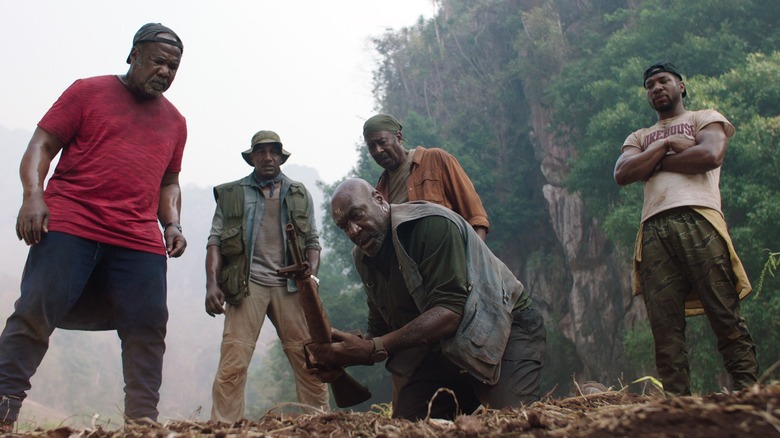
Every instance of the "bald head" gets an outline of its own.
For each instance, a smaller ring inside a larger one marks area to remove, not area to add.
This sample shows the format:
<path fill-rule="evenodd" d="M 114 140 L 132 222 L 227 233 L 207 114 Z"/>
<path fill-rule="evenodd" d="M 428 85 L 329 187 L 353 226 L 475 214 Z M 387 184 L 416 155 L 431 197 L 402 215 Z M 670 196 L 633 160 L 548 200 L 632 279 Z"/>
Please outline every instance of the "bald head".
<path fill-rule="evenodd" d="M 338 185 L 333 194 L 331 203 L 333 219 L 336 220 L 337 211 L 334 207 L 339 204 L 354 202 L 368 202 L 371 198 L 375 189 L 370 183 L 362 179 L 356 178 L 352 178 L 344 181 Z"/>
<path fill-rule="evenodd" d="M 335 189 L 331 201 L 331 215 L 336 225 L 346 234 L 349 239 L 365 253 L 370 256 L 374 256 L 382 246 L 389 228 L 390 218 L 390 210 L 389 205 L 378 191 L 365 180 L 355 178 L 344 181 Z"/>

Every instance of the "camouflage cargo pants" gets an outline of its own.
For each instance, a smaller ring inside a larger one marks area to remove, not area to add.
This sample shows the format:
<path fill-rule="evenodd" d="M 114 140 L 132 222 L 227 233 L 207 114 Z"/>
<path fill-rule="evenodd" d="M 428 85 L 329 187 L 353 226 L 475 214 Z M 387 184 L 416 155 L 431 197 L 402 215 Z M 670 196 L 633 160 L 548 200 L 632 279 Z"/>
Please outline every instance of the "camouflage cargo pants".
<path fill-rule="evenodd" d="M 744 320 L 739 314 L 739 300 L 727 245 L 722 237 L 706 219 L 690 208 L 677 208 L 653 216 L 644 223 L 642 242 L 642 261 L 638 272 L 644 287 L 644 299 L 655 342 L 656 365 L 665 390 L 678 395 L 690 395 L 690 374 L 685 336 L 686 323 L 684 309 L 685 296 L 695 290 L 703 305 L 706 316 L 717 338 L 718 347 L 726 370 L 731 377 L 734 389 L 742 389 L 756 382 L 758 369 L 754 344 Z"/>

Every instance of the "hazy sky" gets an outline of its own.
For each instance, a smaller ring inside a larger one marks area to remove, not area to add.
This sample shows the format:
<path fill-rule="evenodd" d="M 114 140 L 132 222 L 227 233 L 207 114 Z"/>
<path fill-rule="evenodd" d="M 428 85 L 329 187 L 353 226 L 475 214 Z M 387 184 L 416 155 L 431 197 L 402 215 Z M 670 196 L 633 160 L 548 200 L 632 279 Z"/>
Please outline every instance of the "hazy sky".
<path fill-rule="evenodd" d="M 0 0 L 0 53 L 3 61 L 0 70 L 0 127 L 32 131 L 44 113 L 74 79 L 105 74 L 121 74 L 127 71 L 126 59 L 135 31 L 146 22 L 159 22 L 173 29 L 182 39 L 185 47 L 181 67 L 167 96 L 187 118 L 189 135 L 180 181 L 208 186 L 241 177 L 250 170 L 239 155 L 248 146 L 253 133 L 263 128 L 276 131 L 292 155 L 288 163 L 315 167 L 324 181 L 333 182 L 347 173 L 357 158 L 355 147 L 361 141 L 362 122 L 375 112 L 371 76 L 378 59 L 369 38 L 413 24 L 421 17 L 429 18 L 435 13 L 432 0 L 301 0 L 207 1 L 195 0 L 122 2 L 101 0 Z"/>

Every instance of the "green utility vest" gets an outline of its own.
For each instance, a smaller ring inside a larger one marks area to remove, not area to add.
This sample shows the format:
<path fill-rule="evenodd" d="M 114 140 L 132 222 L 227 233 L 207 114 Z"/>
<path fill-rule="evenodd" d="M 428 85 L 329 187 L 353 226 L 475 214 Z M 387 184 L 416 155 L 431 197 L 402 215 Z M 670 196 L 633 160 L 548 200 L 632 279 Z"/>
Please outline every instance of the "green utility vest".
<path fill-rule="evenodd" d="M 245 189 L 241 183 L 243 179 L 220 185 L 214 188 L 215 199 L 220 207 L 223 215 L 223 225 L 220 250 L 222 257 L 222 267 L 218 279 L 219 286 L 225 295 L 226 302 L 232 305 L 238 305 L 249 293 L 248 287 L 252 246 L 250 240 L 254 230 L 247 229 L 247 218 L 245 214 Z M 287 210 L 287 221 L 295 226 L 298 248 L 291 248 L 289 242 L 285 252 L 287 265 L 294 264 L 291 251 L 297 251 L 302 255 L 302 260 L 306 260 L 304 247 L 309 230 L 308 193 L 302 183 L 292 181 L 284 196 Z M 296 290 L 293 282 L 289 289 Z M 253 228 L 260 225 L 254 223 Z"/>
<path fill-rule="evenodd" d="M 441 341 L 441 351 L 451 361 L 482 382 L 493 385 L 499 380 L 501 362 L 511 330 L 513 319 L 512 313 L 515 308 L 522 309 L 531 306 L 531 297 L 507 266 L 495 256 L 474 231 L 469 223 L 458 214 L 440 205 L 424 201 L 412 201 L 391 206 L 391 220 L 392 240 L 407 290 L 417 305 L 421 315 L 429 306 L 428 295 L 416 262 L 407 254 L 398 236 L 398 227 L 402 224 L 429 216 L 441 216 L 453 222 L 458 228 L 465 245 L 469 293 L 463 311 L 461 323 L 454 335 Z M 373 294 L 377 273 L 367 268 L 362 261 L 365 254 L 356 246 L 353 252 L 353 261 L 368 294 Z M 399 352 L 389 357 L 386 367 L 391 370 L 410 372 L 414 370 L 402 361 L 408 361 L 413 367 L 417 366 L 409 356 Z M 420 354 L 418 349 L 410 354 Z"/>

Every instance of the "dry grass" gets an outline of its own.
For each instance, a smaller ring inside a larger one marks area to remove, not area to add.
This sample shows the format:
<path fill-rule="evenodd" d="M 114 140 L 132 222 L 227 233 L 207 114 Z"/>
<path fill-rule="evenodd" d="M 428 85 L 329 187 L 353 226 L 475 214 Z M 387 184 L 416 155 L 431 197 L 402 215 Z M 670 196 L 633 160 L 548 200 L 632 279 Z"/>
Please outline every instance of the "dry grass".
<path fill-rule="evenodd" d="M 633 394 L 623 390 L 581 395 L 564 399 L 550 399 L 517 409 L 483 410 L 472 415 L 458 417 L 455 421 L 425 420 L 414 422 L 389 418 L 382 412 L 342 412 L 290 415 L 267 415 L 256 421 L 243 421 L 230 425 L 207 422 L 174 421 L 159 425 L 127 427 L 121 430 L 107 430 L 99 426 L 93 429 L 77 430 L 67 427 L 29 432 L 23 436 L 50 437 L 229 437 L 480 437 L 616 437 L 627 436 L 680 437 L 729 437 L 748 436 L 763 437 L 780 436 L 780 384 L 775 383 L 732 394 L 721 393 L 704 396 L 666 398 L 662 396 Z"/>

